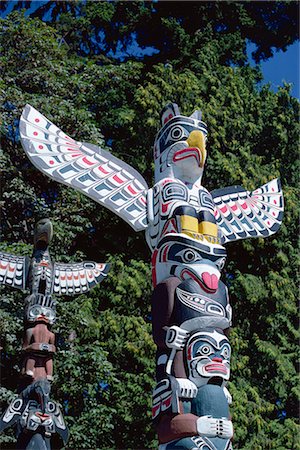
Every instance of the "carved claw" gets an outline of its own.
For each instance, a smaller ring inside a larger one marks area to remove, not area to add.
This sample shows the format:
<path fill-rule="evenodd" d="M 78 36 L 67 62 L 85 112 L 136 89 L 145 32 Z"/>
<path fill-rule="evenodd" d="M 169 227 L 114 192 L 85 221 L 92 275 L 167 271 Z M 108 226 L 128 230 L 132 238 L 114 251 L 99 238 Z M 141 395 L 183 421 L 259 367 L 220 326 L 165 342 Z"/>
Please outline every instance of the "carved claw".
<path fill-rule="evenodd" d="M 183 349 L 189 335 L 189 332 L 175 325 L 173 325 L 167 329 L 166 337 L 165 342 L 167 347 L 174 349 L 179 350 Z"/>

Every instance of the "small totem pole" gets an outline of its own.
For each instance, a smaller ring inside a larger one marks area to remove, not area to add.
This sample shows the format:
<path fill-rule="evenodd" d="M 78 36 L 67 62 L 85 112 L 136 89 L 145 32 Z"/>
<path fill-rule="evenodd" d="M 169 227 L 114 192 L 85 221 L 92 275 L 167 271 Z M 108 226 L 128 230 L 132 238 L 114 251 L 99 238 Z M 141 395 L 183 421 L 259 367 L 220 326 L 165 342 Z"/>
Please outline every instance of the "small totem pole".
<path fill-rule="evenodd" d="M 20 131 L 23 148 L 34 165 L 51 178 L 79 190 L 99 203 L 115 212 L 133 227 L 135 231 L 145 230 L 147 242 L 152 252 L 152 277 L 154 289 L 152 299 L 153 334 L 157 349 L 157 384 L 153 396 L 153 417 L 157 430 L 161 449 L 206 449 L 230 450 L 233 431 L 228 405 L 232 402 L 226 384 L 229 378 L 230 346 L 227 335 L 231 322 L 231 309 L 226 286 L 220 279 L 226 258 L 225 244 L 239 239 L 270 236 L 279 229 L 283 214 L 283 198 L 279 180 L 275 179 L 252 192 L 248 192 L 242 186 L 232 186 L 209 193 L 202 185 L 201 181 L 206 159 L 206 146 L 207 128 L 198 110 L 188 117 L 182 115 L 177 105 L 171 102 L 161 112 L 161 127 L 154 142 L 155 185 L 150 189 L 141 175 L 127 164 L 95 145 L 74 141 L 28 104 L 25 108 L 20 121 Z"/>
<path fill-rule="evenodd" d="M 32 258 L 17 256 L 6 253 L 0 252 L 0 283 L 20 289 L 29 289 L 30 293 L 25 300 L 25 315 L 24 320 L 25 326 L 23 344 L 23 363 L 20 384 L 20 395 L 10 403 L 0 420 L 0 431 L 15 424 L 17 425 L 17 449 L 39 450 L 41 449 L 50 450 L 52 441 L 57 434 L 65 445 L 68 439 L 68 431 L 58 404 L 50 399 L 51 385 L 53 378 L 53 356 L 56 351 L 55 342 L 55 334 L 50 330 L 56 319 L 55 301 L 52 295 L 72 295 L 84 293 L 100 282 L 107 274 L 109 268 L 108 264 L 99 264 L 92 262 L 85 262 L 73 264 L 52 263 L 48 249 L 53 233 L 52 222 L 48 219 L 42 219 L 36 225 L 34 235 L 34 249 Z"/>

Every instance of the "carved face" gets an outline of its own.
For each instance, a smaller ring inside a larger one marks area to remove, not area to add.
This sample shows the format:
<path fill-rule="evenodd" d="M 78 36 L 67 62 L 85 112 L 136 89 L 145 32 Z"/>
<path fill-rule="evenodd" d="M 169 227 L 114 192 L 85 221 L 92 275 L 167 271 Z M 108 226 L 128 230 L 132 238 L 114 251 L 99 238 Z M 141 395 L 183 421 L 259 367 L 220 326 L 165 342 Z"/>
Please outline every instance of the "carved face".
<path fill-rule="evenodd" d="M 56 320 L 56 313 L 55 302 L 50 296 L 46 296 L 39 294 L 34 294 L 27 297 L 27 305 L 25 309 L 25 316 L 27 321 L 32 323 L 33 322 L 43 322 L 47 324 L 52 325 Z"/>
<path fill-rule="evenodd" d="M 163 237 L 160 241 L 156 249 L 153 253 L 152 260 L 153 282 L 154 286 L 170 276 L 176 276 L 182 280 L 193 279 L 207 292 L 215 292 L 218 288 L 221 271 L 224 266 L 226 258 L 226 251 L 224 247 L 218 244 L 210 243 L 205 240 L 202 241 L 194 239 L 182 233 L 172 233 Z"/>
<path fill-rule="evenodd" d="M 154 145 L 155 183 L 166 177 L 172 177 L 187 180 L 187 181 L 201 179 L 206 158 L 206 141 L 207 131 L 206 124 L 201 121 L 201 112 L 197 110 L 190 117 L 182 116 L 177 105 L 172 103 L 166 106 L 162 112 L 161 117 L 162 127 L 156 137 Z"/>
<path fill-rule="evenodd" d="M 223 384 L 225 380 L 228 380 L 230 375 L 230 362 L 231 348 L 228 340 L 226 336 L 214 330 L 205 331 L 197 332 L 190 337 L 186 345 L 186 360 L 190 379 L 198 386 L 200 386 L 208 383 L 211 378 L 215 377 L 220 378 L 220 384 Z"/>
<path fill-rule="evenodd" d="M 38 221 L 35 227 L 34 236 L 34 245 L 37 246 L 43 246 L 43 244 L 46 248 L 50 243 L 52 239 L 53 235 L 53 227 L 51 222 L 50 219 L 45 218 Z"/>

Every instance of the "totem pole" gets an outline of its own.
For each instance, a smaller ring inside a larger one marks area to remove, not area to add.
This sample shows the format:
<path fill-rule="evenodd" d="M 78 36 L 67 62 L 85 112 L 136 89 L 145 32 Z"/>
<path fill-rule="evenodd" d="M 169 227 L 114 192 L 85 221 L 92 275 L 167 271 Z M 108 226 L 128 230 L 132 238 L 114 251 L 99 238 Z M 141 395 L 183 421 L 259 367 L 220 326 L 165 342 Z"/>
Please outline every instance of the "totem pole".
<path fill-rule="evenodd" d="M 16 423 L 17 449 L 40 450 L 50 450 L 52 442 L 56 442 L 57 434 L 64 444 L 68 439 L 68 430 L 65 423 L 58 403 L 50 399 L 51 385 L 53 378 L 53 356 L 56 351 L 54 334 L 51 330 L 51 326 L 55 323 L 56 317 L 55 301 L 52 295 L 74 295 L 86 292 L 101 281 L 108 274 L 109 264 L 98 264 L 94 262 L 85 262 L 72 264 L 52 263 L 48 249 L 53 233 L 52 222 L 48 219 L 42 219 L 36 225 L 34 235 L 34 250 L 31 258 L 0 252 L 0 283 L 19 289 L 29 289 L 30 293 L 25 300 L 25 306 L 23 350 L 23 364 L 20 383 L 19 396 L 10 403 L 0 420 L 0 432 Z"/>
<path fill-rule="evenodd" d="M 207 128 L 198 110 L 188 117 L 181 115 L 177 105 L 171 102 L 161 112 L 161 127 L 154 142 L 155 186 L 150 189 L 139 173 L 127 164 L 94 145 L 74 141 L 28 104 L 25 108 L 20 121 L 20 131 L 23 148 L 34 165 L 51 178 L 79 190 L 99 203 L 115 212 L 133 227 L 135 231 L 145 230 L 147 242 L 152 252 L 152 279 L 154 288 L 152 298 L 153 335 L 157 348 L 157 384 L 153 394 L 153 418 L 158 434 L 161 449 L 230 449 L 233 430 L 228 407 L 232 400 L 226 386 L 230 372 L 230 345 L 228 339 L 228 331 L 231 324 L 231 310 L 226 286 L 220 279 L 226 258 L 225 244 L 239 239 L 270 236 L 280 228 L 283 212 L 283 199 L 279 179 L 273 180 L 252 192 L 248 192 L 240 185 L 217 190 L 210 193 L 202 186 L 201 180 L 206 158 L 206 144 Z"/>

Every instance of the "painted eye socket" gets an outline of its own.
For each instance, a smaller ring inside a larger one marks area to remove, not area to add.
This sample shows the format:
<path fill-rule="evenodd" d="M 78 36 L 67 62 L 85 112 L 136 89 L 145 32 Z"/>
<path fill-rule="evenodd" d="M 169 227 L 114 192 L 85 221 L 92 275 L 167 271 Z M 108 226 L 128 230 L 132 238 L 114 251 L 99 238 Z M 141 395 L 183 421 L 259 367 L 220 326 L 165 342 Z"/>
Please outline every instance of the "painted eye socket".
<path fill-rule="evenodd" d="M 226 260 L 226 258 L 225 257 L 218 259 L 216 262 L 216 264 L 218 268 L 220 271 L 224 268 Z"/>
<path fill-rule="evenodd" d="M 170 134 L 171 139 L 176 140 L 178 140 L 184 136 L 184 131 L 181 127 L 177 126 L 176 126 L 172 128 Z"/>
<path fill-rule="evenodd" d="M 30 316 L 32 317 L 36 317 L 36 316 L 40 315 L 41 308 L 39 307 L 35 307 L 31 308 L 30 312 Z"/>
<path fill-rule="evenodd" d="M 207 344 L 202 345 L 199 349 L 198 348 L 197 355 L 202 355 L 206 356 L 211 354 L 212 352 L 213 354 L 213 349 Z"/>
<path fill-rule="evenodd" d="M 182 260 L 182 262 L 188 263 L 192 263 L 201 260 L 201 259 L 200 255 L 191 249 L 186 249 L 177 253 L 176 256 L 180 256 Z"/>
<path fill-rule="evenodd" d="M 231 354 L 229 346 L 225 345 L 225 347 L 224 345 L 220 353 L 223 358 L 225 359 L 229 359 L 230 357 L 230 352 Z"/>

